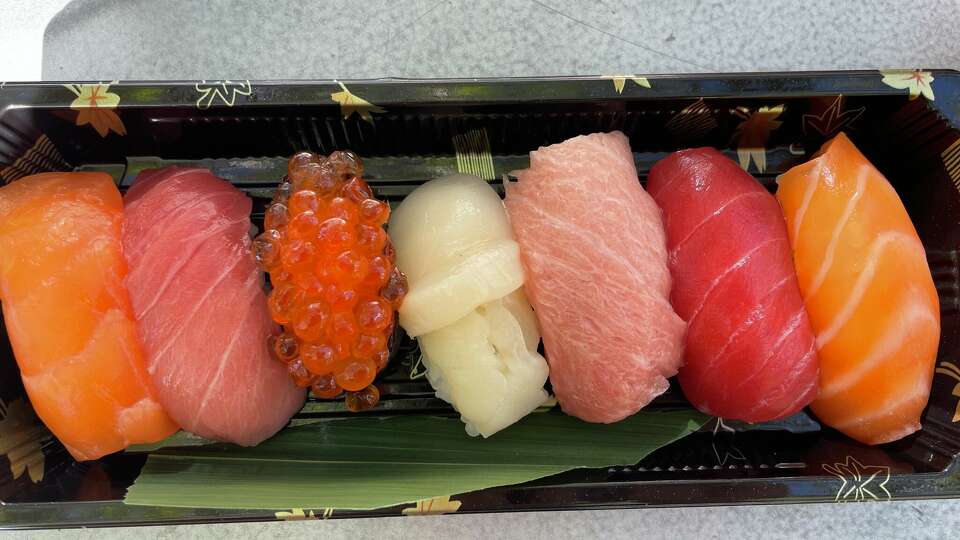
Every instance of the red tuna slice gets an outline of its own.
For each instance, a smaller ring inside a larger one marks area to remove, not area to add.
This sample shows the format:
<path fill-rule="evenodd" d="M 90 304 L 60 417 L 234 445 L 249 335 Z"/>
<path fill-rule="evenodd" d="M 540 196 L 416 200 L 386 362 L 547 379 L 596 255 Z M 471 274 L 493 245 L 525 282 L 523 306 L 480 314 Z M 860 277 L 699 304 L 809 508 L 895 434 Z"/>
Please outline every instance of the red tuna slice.
<path fill-rule="evenodd" d="M 680 363 L 685 325 L 669 304 L 670 278 L 660 210 L 640 185 L 627 138 L 618 132 L 577 137 L 531 153 L 531 168 L 514 173 L 519 181 L 507 185 L 506 206 L 521 252 L 526 277 L 525 288 L 540 323 L 553 389 L 564 411 L 587 421 L 611 423 L 633 414 L 668 388 L 667 378 L 675 374 Z"/>
<path fill-rule="evenodd" d="M 124 250 L 130 269 L 126 278 L 149 373 L 163 407 L 185 429 L 203 437 L 253 446 L 282 428 L 303 403 L 305 392 L 294 385 L 283 364 L 271 356 L 268 341 L 277 331 L 269 315 L 260 272 L 250 252 L 249 240 L 251 200 L 230 184 L 203 169 L 168 168 L 142 172 L 125 197 Z"/>
<path fill-rule="evenodd" d="M 673 288 L 670 296 L 677 313 L 689 323 L 684 361 L 678 379 L 688 399 L 704 413 L 750 422 L 773 420 L 796 413 L 815 398 L 818 369 L 813 332 L 798 287 L 784 220 L 776 199 L 738 165 L 710 147 L 676 152 L 655 165 L 650 172 L 648 190 L 663 211 Z"/>

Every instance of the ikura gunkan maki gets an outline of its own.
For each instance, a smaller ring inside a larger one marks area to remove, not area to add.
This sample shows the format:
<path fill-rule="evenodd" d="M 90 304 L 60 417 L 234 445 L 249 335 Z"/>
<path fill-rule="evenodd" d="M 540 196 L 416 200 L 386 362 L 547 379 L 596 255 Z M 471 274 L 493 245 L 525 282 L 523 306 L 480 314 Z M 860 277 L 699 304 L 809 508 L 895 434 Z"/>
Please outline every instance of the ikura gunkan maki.
<path fill-rule="evenodd" d="M 371 408 L 379 401 L 379 392 L 372 382 L 389 360 L 388 341 L 395 327 L 395 313 L 407 292 L 406 278 L 396 267 L 393 247 L 383 227 L 390 215 L 389 204 L 375 198 L 372 190 L 362 177 L 362 161 L 351 151 L 337 151 L 326 157 L 306 152 L 297 153 L 289 160 L 287 177 L 280 183 L 266 212 L 263 233 L 254 240 L 255 255 L 261 267 L 269 273 L 273 288 L 267 301 L 273 319 L 285 329 L 272 343 L 277 360 L 284 362 L 296 385 L 310 388 L 316 397 L 333 398 L 345 391 L 347 407 L 355 411 Z"/>

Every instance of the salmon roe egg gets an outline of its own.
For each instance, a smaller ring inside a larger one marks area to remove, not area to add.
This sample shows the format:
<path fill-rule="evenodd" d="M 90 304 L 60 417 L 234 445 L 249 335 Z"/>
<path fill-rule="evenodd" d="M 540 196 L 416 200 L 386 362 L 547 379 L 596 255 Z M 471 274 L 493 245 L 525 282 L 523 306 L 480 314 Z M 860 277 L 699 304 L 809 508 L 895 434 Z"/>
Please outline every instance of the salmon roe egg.
<path fill-rule="evenodd" d="M 299 346 L 295 337 L 287 333 L 283 333 L 273 339 L 273 349 L 276 355 L 280 360 L 287 361 L 292 361 L 298 354 L 299 350 Z"/>
<path fill-rule="evenodd" d="M 316 248 L 309 241 L 298 239 L 291 239 L 284 247 L 281 254 L 281 260 L 284 268 L 292 272 L 302 271 L 307 268 L 312 271 L 316 256 Z"/>
<path fill-rule="evenodd" d="M 288 160 L 287 175 L 278 186 L 265 213 L 264 232 L 253 241 L 253 250 L 258 264 L 269 273 L 274 288 L 267 299 L 272 320 L 284 326 L 284 333 L 270 339 L 273 355 L 286 364 L 286 368 L 297 385 L 310 388 L 315 396 L 326 399 L 336 397 L 345 391 L 349 410 L 364 410 L 376 406 L 381 392 L 373 383 L 377 373 L 388 365 L 396 320 L 395 313 L 407 291 L 406 279 L 395 266 L 395 252 L 383 227 L 390 215 L 390 205 L 375 198 L 374 190 L 363 180 L 363 162 L 351 151 L 335 151 L 328 157 L 300 151 Z"/>
<path fill-rule="evenodd" d="M 300 357 L 305 367 L 314 374 L 332 374 L 337 364 L 338 359 L 336 349 L 328 344 L 312 342 L 304 345 L 300 352 Z"/>
<path fill-rule="evenodd" d="M 310 372 L 299 359 L 296 359 L 290 363 L 287 368 L 295 384 L 299 387 L 305 388 L 305 387 L 310 386 L 313 376 Z"/>
<path fill-rule="evenodd" d="M 356 223 L 359 217 L 359 210 L 355 202 L 343 197 L 335 197 L 330 202 L 328 209 L 329 214 L 333 217 L 339 218 L 350 224 Z"/>
<path fill-rule="evenodd" d="M 303 240 L 309 242 L 315 238 L 319 229 L 320 222 L 313 211 L 307 210 L 294 216 L 289 222 L 286 228 L 286 235 L 292 240 Z"/>
<path fill-rule="evenodd" d="M 345 250 L 334 258 L 330 265 L 331 277 L 340 284 L 352 285 L 363 280 L 367 273 L 369 263 L 367 259 L 357 251 L 353 250 Z"/>
<path fill-rule="evenodd" d="M 390 213 L 389 206 L 385 203 L 372 198 L 368 198 L 360 202 L 359 206 L 361 218 L 366 222 L 375 225 L 382 225 L 386 223 L 389 218 Z"/>
<path fill-rule="evenodd" d="M 355 240 L 356 234 L 348 222 L 340 218 L 332 217 L 322 222 L 319 226 L 317 233 L 316 240 L 321 250 L 327 253 L 338 253 L 344 249 L 349 247 Z"/>
<path fill-rule="evenodd" d="M 287 172 L 288 176 L 307 164 L 313 162 L 318 162 L 315 155 L 309 152 L 302 151 L 293 155 L 288 161 L 288 167 Z"/>
<path fill-rule="evenodd" d="M 340 311 L 352 309 L 359 300 L 358 295 L 355 289 L 347 287 L 347 288 L 337 284 L 330 284 L 325 289 L 323 295 L 324 300 L 334 309 Z"/>
<path fill-rule="evenodd" d="M 291 195 L 287 204 L 288 210 L 291 214 L 296 215 L 306 211 L 315 212 L 318 210 L 319 202 L 315 191 L 309 190 L 300 190 Z"/>
<path fill-rule="evenodd" d="M 354 358 L 363 359 L 373 359 L 377 352 L 381 350 L 386 350 L 386 339 L 381 335 L 360 334 L 355 343 L 352 350 Z"/>
<path fill-rule="evenodd" d="M 311 161 L 288 172 L 288 175 L 293 188 L 296 191 L 308 189 L 312 190 L 316 190 L 324 173 L 324 169 L 321 164 Z"/>
<path fill-rule="evenodd" d="M 327 337 L 331 342 L 348 344 L 353 342 L 357 338 L 358 330 L 354 317 L 351 313 L 342 311 L 332 313 L 330 324 L 326 326 L 327 333 Z"/>
<path fill-rule="evenodd" d="M 366 200 L 374 200 L 372 191 L 366 182 L 359 178 L 351 178 L 344 186 L 341 190 L 341 196 L 354 202 L 355 203 L 361 203 Z"/>
<path fill-rule="evenodd" d="M 301 301 L 304 296 L 304 292 L 295 285 L 290 283 L 280 283 L 275 286 L 268 298 L 268 306 L 273 320 L 279 324 L 285 324 L 290 322 L 290 312 L 293 307 Z"/>
<path fill-rule="evenodd" d="M 358 391 L 370 385 L 373 381 L 377 371 L 375 362 L 370 359 L 365 359 L 355 358 L 345 364 L 343 368 L 335 374 L 335 379 L 339 386 L 348 391 Z"/>
<path fill-rule="evenodd" d="M 379 289 L 383 288 L 387 283 L 390 277 L 392 270 L 392 265 L 386 257 L 382 256 L 378 256 L 371 259 L 367 275 L 364 280 L 364 285 L 372 288 Z"/>
<path fill-rule="evenodd" d="M 329 310 L 325 304 L 318 302 L 314 302 L 298 308 L 293 314 L 291 323 L 296 336 L 305 342 L 310 343 L 318 341 L 324 334 L 326 323 L 329 317 Z"/>
<path fill-rule="evenodd" d="M 381 253 L 387 242 L 387 234 L 381 227 L 364 224 L 358 227 L 356 243 L 364 254 L 376 257 Z"/>
<path fill-rule="evenodd" d="M 277 203 L 270 206 L 266 211 L 264 225 L 265 229 L 270 230 L 279 230 L 286 226 L 289 220 L 289 216 L 287 208 L 284 203 Z"/>
<path fill-rule="evenodd" d="M 274 229 L 270 229 L 259 235 L 253 242 L 253 250 L 256 260 L 261 267 L 265 269 L 275 269 L 280 263 L 280 254 L 283 238 L 280 232 Z"/>
<path fill-rule="evenodd" d="M 381 298 L 369 300 L 360 303 L 355 310 L 357 322 L 360 329 L 365 332 L 370 332 L 381 331 L 389 327 L 392 322 L 393 314 L 392 306 L 385 300 Z"/>
<path fill-rule="evenodd" d="M 315 378 L 311 386 L 311 391 L 316 397 L 324 399 L 330 399 L 336 397 L 344 391 L 336 382 L 332 374 L 326 374 Z"/>
<path fill-rule="evenodd" d="M 362 390 L 355 392 L 348 392 L 345 401 L 347 407 L 350 411 L 357 412 L 372 409 L 379 401 L 380 393 L 378 388 L 374 385 L 370 385 Z"/>

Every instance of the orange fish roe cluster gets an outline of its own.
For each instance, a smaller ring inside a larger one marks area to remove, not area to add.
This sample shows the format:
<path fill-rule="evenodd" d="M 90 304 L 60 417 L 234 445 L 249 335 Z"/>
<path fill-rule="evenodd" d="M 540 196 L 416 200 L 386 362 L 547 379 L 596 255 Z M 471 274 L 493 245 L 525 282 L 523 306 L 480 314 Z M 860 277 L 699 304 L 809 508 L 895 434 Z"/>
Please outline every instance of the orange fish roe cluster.
<path fill-rule="evenodd" d="M 258 263 L 269 273 L 273 287 L 268 303 L 273 320 L 285 328 L 272 344 L 276 358 L 285 363 L 296 385 L 310 388 L 316 397 L 333 398 L 347 391 L 346 404 L 352 411 L 374 407 L 379 399 L 379 392 L 373 382 L 376 374 L 386 366 L 389 358 L 388 342 L 396 323 L 395 313 L 407 292 L 406 278 L 395 266 L 395 252 L 383 227 L 390 214 L 389 204 L 375 198 L 371 189 L 362 178 L 363 167 L 359 158 L 350 151 L 337 151 L 326 157 L 306 152 L 297 153 L 289 160 L 287 177 L 282 181 L 266 211 L 263 233 L 254 240 L 254 248 Z"/>

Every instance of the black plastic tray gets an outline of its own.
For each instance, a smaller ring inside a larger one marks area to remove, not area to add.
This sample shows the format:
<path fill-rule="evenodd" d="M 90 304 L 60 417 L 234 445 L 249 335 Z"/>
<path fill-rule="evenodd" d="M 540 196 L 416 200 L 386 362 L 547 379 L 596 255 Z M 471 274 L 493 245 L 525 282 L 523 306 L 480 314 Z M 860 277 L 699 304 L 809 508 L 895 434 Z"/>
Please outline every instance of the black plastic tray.
<path fill-rule="evenodd" d="M 642 183 L 651 165 L 671 150 L 709 144 L 725 151 L 771 188 L 776 175 L 805 160 L 828 138 L 845 130 L 899 191 L 924 243 L 941 299 L 942 337 L 933 389 L 920 432 L 893 444 L 865 447 L 801 414 L 781 422 L 751 426 L 714 420 L 697 433 L 660 450 L 634 466 L 572 471 L 534 482 L 452 496 L 462 512 L 482 512 L 727 504 L 877 500 L 960 496 L 960 277 L 960 123 L 960 73 L 935 70 L 914 73 L 848 72 L 688 76 L 459 80 L 294 81 L 284 82 L 230 81 L 0 84 L 0 177 L 6 183 L 35 172 L 74 169 L 107 171 L 124 189 L 143 168 L 169 164 L 202 164 L 255 197 L 255 223 L 285 167 L 285 157 L 302 148 L 322 153 L 349 148 L 364 157 L 369 181 L 379 195 L 395 203 L 420 182 L 460 169 L 497 181 L 503 173 L 525 166 L 529 150 L 579 134 L 619 129 L 630 137 Z M 0 341 L 0 489 L 0 527 L 62 527 L 399 515 L 416 507 L 405 505 L 371 511 L 305 509 L 245 511 L 124 506 L 121 498 L 146 459 L 142 454 L 120 453 L 91 463 L 76 464 L 32 415 L 5 333 Z M 422 379 L 411 379 L 413 344 L 403 341 L 385 377 L 386 395 L 372 415 L 450 413 Z M 311 400 L 294 420 L 347 414 L 341 402 Z M 684 403 L 682 394 L 674 388 L 650 406 L 673 407 Z"/>

